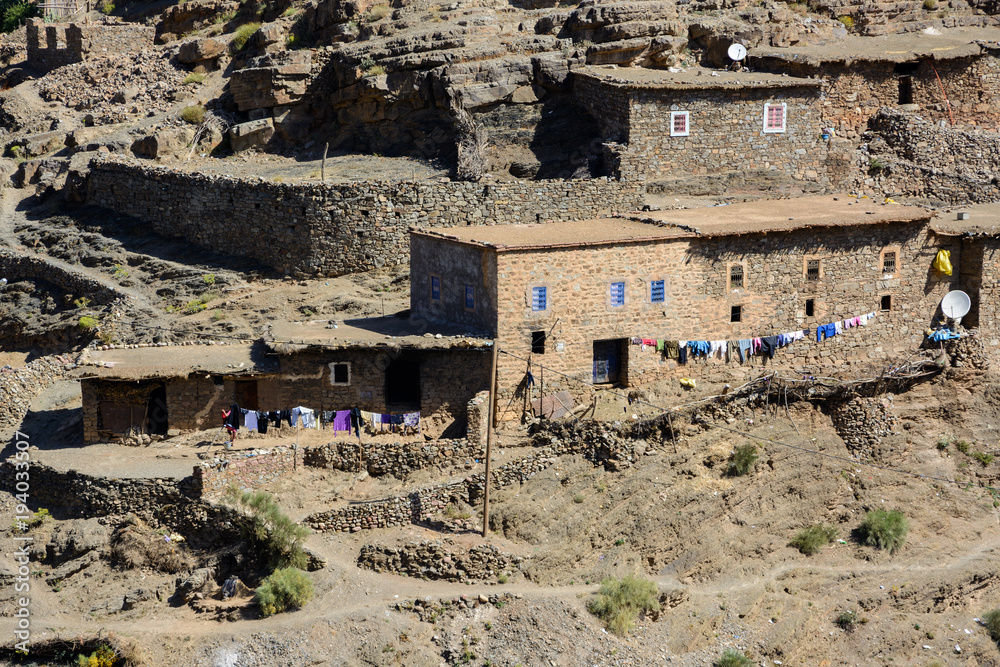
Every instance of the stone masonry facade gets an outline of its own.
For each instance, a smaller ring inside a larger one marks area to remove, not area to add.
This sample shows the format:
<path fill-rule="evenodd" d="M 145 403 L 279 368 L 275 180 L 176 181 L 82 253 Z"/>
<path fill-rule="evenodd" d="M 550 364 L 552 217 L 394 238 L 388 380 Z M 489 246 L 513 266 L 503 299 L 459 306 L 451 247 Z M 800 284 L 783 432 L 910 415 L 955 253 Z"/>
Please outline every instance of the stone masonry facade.
<path fill-rule="evenodd" d="M 33 69 L 45 72 L 66 65 L 84 61 L 91 53 L 134 53 L 152 47 L 155 29 L 136 24 L 115 23 L 107 24 L 47 24 L 40 17 L 27 20 L 27 63 Z"/>
<path fill-rule="evenodd" d="M 158 235 L 187 238 L 193 244 L 230 255 L 245 257 L 295 276 L 333 276 L 408 263 L 408 227 L 522 223 L 587 218 L 611 212 L 635 211 L 643 205 L 643 191 L 638 185 L 603 179 L 477 183 L 446 181 L 424 182 L 370 182 L 320 185 L 280 183 L 192 173 L 120 161 L 94 161 L 87 186 L 87 202 L 144 220 Z"/>
<path fill-rule="evenodd" d="M 710 83 L 685 89 L 645 87 L 638 84 L 614 83 L 597 76 L 577 73 L 574 77 L 574 96 L 599 120 L 606 143 L 605 159 L 609 174 L 626 181 L 658 181 L 727 172 L 766 173 L 813 184 L 818 188 L 828 188 L 844 175 L 837 156 L 830 156 L 830 142 L 822 139 L 824 127 L 821 116 L 822 89 L 819 81 L 789 81 L 787 86 L 712 87 Z M 764 132 L 765 104 L 785 104 L 785 130 L 781 132 Z M 672 112 L 688 112 L 687 136 L 671 136 L 671 116 Z"/>
<path fill-rule="evenodd" d="M 303 454 L 301 449 L 280 446 L 269 450 L 254 450 L 248 455 L 245 451 L 219 454 L 213 461 L 203 462 L 193 468 L 193 492 L 202 498 L 220 498 L 232 484 L 242 490 L 256 489 L 285 474 L 292 472 L 303 465 Z"/>

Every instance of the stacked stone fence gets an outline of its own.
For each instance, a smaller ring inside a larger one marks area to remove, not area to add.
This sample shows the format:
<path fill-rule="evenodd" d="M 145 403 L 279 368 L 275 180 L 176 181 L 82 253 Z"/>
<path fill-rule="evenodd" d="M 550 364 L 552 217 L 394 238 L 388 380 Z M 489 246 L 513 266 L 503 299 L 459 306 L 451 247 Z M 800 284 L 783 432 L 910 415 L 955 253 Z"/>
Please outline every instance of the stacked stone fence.
<path fill-rule="evenodd" d="M 212 548 L 232 544 L 240 539 L 236 512 L 230 508 L 213 505 L 200 499 L 191 477 L 181 480 L 154 478 L 99 478 L 72 471 L 64 472 L 33 462 L 28 465 L 29 508 L 46 508 L 59 518 L 124 517 L 132 513 L 155 528 L 164 527 L 182 534 L 193 548 Z M 16 494 L 16 461 L 8 460 L 0 463 L 0 489 Z"/>
<path fill-rule="evenodd" d="M 6 251 L 0 251 L 0 277 L 6 278 L 10 284 L 19 280 L 43 280 L 53 284 L 72 294 L 86 295 L 93 305 L 105 305 L 127 296 L 91 277 L 58 266 L 40 257 L 13 253 Z"/>
<path fill-rule="evenodd" d="M 485 544 L 472 547 L 466 552 L 450 549 L 440 540 L 435 540 L 409 544 L 396 548 L 380 545 L 366 545 L 362 547 L 358 560 L 358 566 L 381 573 L 389 572 L 417 578 L 467 583 L 482 582 L 493 582 L 502 574 L 509 575 L 520 568 L 525 559 L 519 556 L 504 553 L 494 546 Z"/>
<path fill-rule="evenodd" d="M 467 405 L 467 436 L 468 442 L 479 448 L 485 449 L 487 442 L 490 391 L 483 391 L 476 394 Z"/>
<path fill-rule="evenodd" d="M 372 181 L 334 184 L 283 183 L 194 173 L 138 164 L 128 158 L 111 158 L 93 161 L 87 185 L 87 202 L 145 221 L 158 235 L 187 238 L 192 244 L 230 255 L 250 258 L 294 276 L 332 276 L 368 271 L 384 266 L 405 265 L 409 260 L 409 227 L 530 223 L 549 220 L 587 219 L 612 213 L 636 210 L 644 204 L 642 186 L 603 178 L 599 179 L 474 183 L 445 180 L 385 182 Z"/>
<path fill-rule="evenodd" d="M 877 451 L 884 437 L 891 435 L 898 421 L 894 413 L 891 394 L 884 397 L 857 398 L 850 401 L 837 404 L 831 409 L 831 417 L 835 428 L 849 450 L 856 455 L 871 458 Z"/>
<path fill-rule="evenodd" d="M 72 359 L 59 355 L 54 355 L 37 359 L 21 367 L 12 370 L 0 371 L 0 429 L 19 426 L 29 410 L 32 399 L 55 381 L 77 366 Z"/>
<path fill-rule="evenodd" d="M 29 66 L 40 71 L 47 71 L 66 65 L 83 61 L 92 52 L 99 49 L 104 53 L 135 53 L 153 46 L 154 29 L 138 24 L 114 23 L 100 23 L 88 25 L 76 23 L 64 24 L 47 24 L 40 17 L 27 20 L 27 61 Z"/>
<path fill-rule="evenodd" d="M 485 455 L 485 449 L 461 439 L 427 442 L 423 441 L 385 444 L 378 443 L 334 442 L 320 446 L 305 449 L 303 460 L 306 465 L 355 473 L 363 470 L 373 477 L 388 475 L 403 479 L 413 471 L 435 466 L 440 467 L 474 459 L 482 459 Z"/>
<path fill-rule="evenodd" d="M 202 498 L 215 498 L 221 496 L 229 486 L 236 485 L 240 490 L 256 489 L 283 475 L 293 471 L 298 467 L 303 465 L 302 449 L 279 446 L 269 450 L 257 450 L 234 452 L 219 455 L 209 462 L 204 462 L 194 467 L 192 489 L 195 494 Z"/>

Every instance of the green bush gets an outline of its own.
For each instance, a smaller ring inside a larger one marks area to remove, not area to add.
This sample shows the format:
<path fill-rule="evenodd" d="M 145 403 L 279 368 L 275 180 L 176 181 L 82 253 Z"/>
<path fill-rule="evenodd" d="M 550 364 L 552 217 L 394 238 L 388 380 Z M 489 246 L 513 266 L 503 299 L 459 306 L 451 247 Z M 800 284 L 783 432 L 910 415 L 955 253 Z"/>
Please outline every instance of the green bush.
<path fill-rule="evenodd" d="M 258 22 L 251 22 L 240 26 L 235 32 L 232 40 L 229 46 L 231 54 L 235 55 L 243 49 L 251 36 L 259 30 L 261 24 Z"/>
<path fill-rule="evenodd" d="M 955 444 L 956 448 L 963 454 L 969 454 L 970 448 L 970 443 L 964 440 L 958 440 Z"/>
<path fill-rule="evenodd" d="M 737 447 L 730 459 L 729 463 L 728 474 L 731 476 L 743 476 L 752 471 L 758 459 L 757 448 L 754 444 L 745 444 Z"/>
<path fill-rule="evenodd" d="M 292 521 L 280 508 L 271 494 L 263 491 L 251 492 L 241 490 L 234 485 L 227 488 L 226 501 L 239 511 L 242 517 L 241 528 L 244 534 L 265 557 L 269 566 L 275 569 L 289 567 L 306 568 L 307 558 L 302 548 L 302 542 L 308 533 L 308 529 Z"/>
<path fill-rule="evenodd" d="M 190 124 L 196 125 L 202 123 L 207 112 L 203 105 L 194 105 L 185 107 L 178 116 L 184 121 Z"/>
<path fill-rule="evenodd" d="M 798 549 L 802 553 L 808 556 L 819 552 L 821 548 L 836 538 L 838 531 L 835 526 L 826 526 L 822 524 L 815 524 L 800 531 L 788 545 Z"/>
<path fill-rule="evenodd" d="M 968 455 L 980 462 L 983 467 L 987 466 L 995 459 L 994 455 L 989 454 L 982 452 L 974 452 Z"/>
<path fill-rule="evenodd" d="M 29 19 L 39 15 L 39 11 L 37 5 L 33 3 L 23 2 L 0 2 L 0 15 L 2 15 L 2 32 L 9 33 L 17 29 Z"/>
<path fill-rule="evenodd" d="M 982 622 L 989 632 L 994 641 L 1000 642 L 1000 609 L 995 609 L 983 615 Z"/>
<path fill-rule="evenodd" d="M 716 663 L 716 667 L 755 667 L 755 663 L 747 657 L 741 652 L 731 648 L 726 648 L 721 657 Z"/>
<path fill-rule="evenodd" d="M 110 0 L 105 0 L 99 5 L 99 10 L 106 15 L 111 15 L 115 10 L 115 4 Z"/>
<path fill-rule="evenodd" d="M 864 544 L 885 550 L 892 554 L 899 550 L 904 545 L 909 527 L 908 522 L 904 515 L 898 510 L 889 511 L 880 509 L 868 512 L 859 529 Z"/>
<path fill-rule="evenodd" d="M 96 328 L 98 324 L 98 320 L 96 318 L 89 316 L 81 316 L 78 321 L 78 327 L 85 331 L 91 331 Z"/>
<path fill-rule="evenodd" d="M 859 615 L 853 611 L 845 611 L 837 616 L 834 620 L 836 625 L 849 632 L 854 630 L 858 624 L 864 624 L 868 622 L 867 618 L 859 617 Z"/>
<path fill-rule="evenodd" d="M 198 84 L 202 83 L 205 79 L 205 75 L 200 73 L 190 73 L 181 81 L 182 85 Z"/>
<path fill-rule="evenodd" d="M 658 592 L 654 583 L 632 575 L 628 575 L 620 579 L 608 578 L 603 581 L 596 597 L 588 603 L 588 610 L 603 621 L 608 630 L 617 635 L 624 636 L 632 628 L 641 613 L 659 611 Z"/>
<path fill-rule="evenodd" d="M 292 608 L 301 608 L 312 596 L 314 591 L 313 584 L 306 573 L 293 567 L 287 567 L 275 571 L 262 582 L 255 592 L 255 597 L 263 616 L 270 616 Z"/>
<path fill-rule="evenodd" d="M 845 15 L 837 18 L 847 29 L 849 32 L 854 26 L 854 19 L 850 16 Z"/>

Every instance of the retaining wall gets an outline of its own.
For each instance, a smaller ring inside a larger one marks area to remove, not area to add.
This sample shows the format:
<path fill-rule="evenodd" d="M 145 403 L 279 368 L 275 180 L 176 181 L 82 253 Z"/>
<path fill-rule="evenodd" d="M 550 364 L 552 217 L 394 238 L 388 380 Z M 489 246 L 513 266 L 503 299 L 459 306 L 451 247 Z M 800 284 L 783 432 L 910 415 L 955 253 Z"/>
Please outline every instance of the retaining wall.
<path fill-rule="evenodd" d="M 485 454 L 484 448 L 460 439 L 429 442 L 424 441 L 386 444 L 375 443 L 333 442 L 321 446 L 308 448 L 302 452 L 305 465 L 351 472 L 359 472 L 363 470 L 376 477 L 390 474 L 397 478 L 404 478 L 412 471 L 434 466 L 442 466 L 476 458 L 482 458 Z"/>
<path fill-rule="evenodd" d="M 77 366 L 70 358 L 57 355 L 37 359 L 19 368 L 7 371 L 0 371 L 0 429 L 19 426 L 27 413 L 35 396 L 50 385 L 55 380 Z"/>
<path fill-rule="evenodd" d="M 254 450 L 221 454 L 210 462 L 204 462 L 194 467 L 192 491 L 202 498 L 221 496 L 232 483 L 242 490 L 258 488 L 279 477 L 290 472 L 303 465 L 302 450 L 279 446 L 269 450 Z"/>
<path fill-rule="evenodd" d="M 474 183 L 449 181 L 417 182 L 374 182 L 331 184 L 293 184 L 192 173 L 137 164 L 127 158 L 94 161 L 87 186 L 87 202 L 141 219 L 163 236 L 188 238 L 193 244 L 229 255 L 251 258 L 294 276 L 332 276 L 372 270 L 381 266 L 404 265 L 409 261 L 408 227 L 527 223 L 549 220 L 584 219 L 641 208 L 643 201 L 642 187 L 608 179 Z"/>

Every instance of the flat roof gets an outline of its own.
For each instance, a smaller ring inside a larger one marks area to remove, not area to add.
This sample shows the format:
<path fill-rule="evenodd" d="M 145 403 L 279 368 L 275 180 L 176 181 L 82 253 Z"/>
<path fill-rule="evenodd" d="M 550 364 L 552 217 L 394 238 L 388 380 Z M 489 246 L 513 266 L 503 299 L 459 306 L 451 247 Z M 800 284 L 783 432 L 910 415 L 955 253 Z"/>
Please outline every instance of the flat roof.
<path fill-rule="evenodd" d="M 931 229 L 940 234 L 952 236 L 993 236 L 1000 235 L 1000 203 L 990 203 L 950 209 L 938 212 L 931 221 Z M 959 212 L 969 213 L 969 218 L 965 220 L 958 220 Z"/>
<path fill-rule="evenodd" d="M 753 88 L 820 87 L 823 82 L 819 79 L 809 79 L 776 74 L 745 72 L 735 72 L 697 67 L 675 72 L 665 69 L 609 66 L 590 66 L 572 69 L 573 74 L 593 78 L 609 86 L 627 89 L 663 89 L 667 90 L 702 89 L 722 89 L 729 88 L 738 89 Z"/>
<path fill-rule="evenodd" d="M 848 195 L 823 195 L 777 200 L 761 200 L 727 205 L 629 214 L 619 217 L 572 221 L 561 221 L 524 225 L 502 225 L 437 228 L 411 228 L 411 234 L 508 251 L 545 247 L 565 247 L 609 244 L 633 241 L 651 241 L 684 238 L 739 235 L 786 231 L 816 227 L 857 226 L 896 222 L 906 223 L 931 219 L 932 213 L 921 207 L 878 203 L 868 198 L 859 199 Z"/>
<path fill-rule="evenodd" d="M 749 50 L 750 64 L 753 65 L 753 58 L 771 58 L 792 62 L 802 63 L 817 67 L 825 63 L 882 62 L 905 62 L 923 58 L 942 60 L 978 55 L 986 48 L 997 48 L 997 43 L 1000 39 L 1000 29 L 989 27 L 970 28 L 940 28 L 931 33 L 924 31 L 869 37 L 850 34 L 843 40 L 820 45 L 807 45 L 783 48 L 773 47 L 754 47 Z"/>
<path fill-rule="evenodd" d="M 486 333 L 467 326 L 427 322 L 407 317 L 386 316 L 382 317 L 352 319 L 341 321 L 320 320 L 278 323 L 271 326 L 270 335 L 265 341 L 267 346 L 281 354 L 295 352 L 308 348 L 328 350 L 334 349 L 399 348 L 426 349 L 458 349 L 489 348 L 493 343 Z"/>
<path fill-rule="evenodd" d="M 262 346 L 250 344 L 222 345 L 172 345 L 149 347 L 136 347 L 110 349 L 88 348 L 81 353 L 79 366 L 72 375 L 79 378 L 94 377 L 112 380 L 136 380 L 185 377 L 194 373 L 241 375 L 272 373 L 278 370 L 276 360 L 265 356 Z"/>

